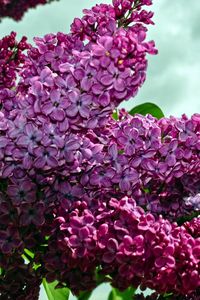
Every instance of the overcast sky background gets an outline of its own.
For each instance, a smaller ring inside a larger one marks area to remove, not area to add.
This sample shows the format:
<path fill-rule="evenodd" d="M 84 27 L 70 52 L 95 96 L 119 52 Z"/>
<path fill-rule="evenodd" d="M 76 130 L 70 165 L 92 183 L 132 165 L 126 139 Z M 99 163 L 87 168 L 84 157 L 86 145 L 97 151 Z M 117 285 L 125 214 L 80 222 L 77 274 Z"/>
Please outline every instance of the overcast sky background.
<path fill-rule="evenodd" d="M 173 1 L 163 0 L 155 0 L 151 10 L 155 11 L 154 21 L 156 26 L 150 26 L 149 35 L 149 39 L 155 39 L 159 53 L 157 56 L 149 57 L 149 65 L 146 82 L 135 98 L 121 105 L 128 109 L 143 102 L 153 102 L 159 105 L 163 110 L 166 116 L 172 115 L 179 116 L 184 113 L 190 115 L 196 112 L 200 113 L 200 16 L 200 0 L 195 0 L 191 1 L 185 0 L 177 0 Z M 88 8 L 92 5 L 102 2 L 111 4 L 111 0 L 94 1 L 88 0 L 61 0 L 45 6 L 41 6 L 29 11 L 25 16 L 21 22 L 17 23 L 8 19 L 3 20 L 0 24 L 0 38 L 14 30 L 20 35 L 18 36 L 27 35 L 30 42 L 34 36 L 42 36 L 47 33 L 61 31 L 68 32 L 70 24 L 75 16 L 81 16 L 81 12 L 83 8 Z M 106 299 L 105 288 L 101 287 L 92 298 L 92 300 L 102 300 Z M 46 296 L 42 295 L 40 300 L 46 300 Z"/>

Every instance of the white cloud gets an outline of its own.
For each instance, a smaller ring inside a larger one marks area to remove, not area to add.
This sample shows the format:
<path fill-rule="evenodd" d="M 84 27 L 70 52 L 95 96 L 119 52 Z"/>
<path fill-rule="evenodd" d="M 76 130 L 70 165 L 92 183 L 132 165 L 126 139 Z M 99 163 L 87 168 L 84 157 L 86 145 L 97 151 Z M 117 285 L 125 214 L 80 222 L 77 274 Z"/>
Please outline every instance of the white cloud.
<path fill-rule="evenodd" d="M 154 21 L 156 25 L 150 28 L 149 37 L 155 40 L 159 53 L 157 57 L 149 58 L 149 66 L 147 74 L 147 80 L 145 84 L 141 89 L 135 99 L 123 105 L 128 109 L 141 102 L 152 101 L 159 105 L 163 109 L 167 116 L 172 114 L 179 116 L 184 112 L 190 115 L 196 112 L 200 112 L 200 93 L 199 89 L 200 83 L 200 34 L 199 29 L 200 21 L 199 17 L 200 1 L 194 1 L 188 5 L 188 0 L 177 0 L 170 3 L 166 0 L 155 1 L 152 9 L 155 13 Z"/>

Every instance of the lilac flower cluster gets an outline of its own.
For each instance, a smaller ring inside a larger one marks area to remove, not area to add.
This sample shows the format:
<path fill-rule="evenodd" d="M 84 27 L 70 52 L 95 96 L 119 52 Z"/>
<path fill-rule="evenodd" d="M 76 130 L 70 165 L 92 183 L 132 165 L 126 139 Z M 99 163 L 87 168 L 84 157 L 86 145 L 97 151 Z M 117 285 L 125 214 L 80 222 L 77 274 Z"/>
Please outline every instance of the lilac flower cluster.
<path fill-rule="evenodd" d="M 199 180 L 200 163 L 199 156 L 200 116 L 196 114 L 190 119 L 173 119 L 173 127 L 167 127 L 172 120 L 164 118 L 160 121 L 150 116 L 143 117 L 139 115 L 127 117 L 120 121 L 116 122 L 112 120 L 104 128 L 85 131 L 70 132 L 69 128 L 62 131 L 53 123 L 47 123 L 45 119 L 38 120 L 38 124 L 22 116 L 20 110 L 14 121 L 4 121 L 2 130 L 5 134 L 0 137 L 1 153 L 2 177 L 11 179 L 8 185 L 7 193 L 14 205 L 19 205 L 22 200 L 32 202 L 36 201 L 36 186 L 41 178 L 47 186 L 51 180 L 52 191 L 59 202 L 67 192 L 73 191 L 77 194 L 83 194 L 90 198 L 101 197 L 105 194 L 108 198 L 112 196 L 119 198 L 124 195 L 132 196 L 138 204 L 158 216 L 160 213 L 173 220 L 192 212 L 195 208 L 198 212 L 198 197 L 192 195 L 199 195 Z M 188 125 L 192 125 L 192 131 L 184 135 L 184 139 L 181 138 L 182 131 L 179 127 Z M 32 179 L 38 176 L 38 171 L 40 175 L 34 184 Z M 68 184 L 58 182 L 60 177 L 62 181 L 66 180 Z M 194 200 L 189 202 L 185 201 L 185 198 Z"/>
<path fill-rule="evenodd" d="M 200 236 L 200 223 L 199 216 L 198 218 L 194 218 L 189 222 L 185 222 L 184 225 L 185 227 L 192 236 L 195 237 L 199 238 Z"/>
<path fill-rule="evenodd" d="M 145 213 L 141 207 L 136 206 L 135 201 L 131 198 L 125 197 L 120 200 L 112 197 L 109 201 L 105 200 L 100 201 L 99 205 L 91 204 L 87 204 L 86 201 L 78 201 L 74 202 L 73 210 L 68 209 L 67 201 L 63 201 L 57 211 L 57 216 L 54 221 L 52 227 L 52 233 L 49 242 L 49 249 L 46 254 L 42 259 L 47 272 L 47 279 L 51 281 L 57 278 L 62 282 L 66 282 L 75 293 L 82 289 L 92 289 L 95 285 L 94 277 L 97 266 L 101 266 L 98 271 L 102 275 L 103 275 L 111 281 L 112 285 L 120 289 L 124 289 L 132 285 L 137 288 L 140 284 L 143 288 L 151 288 L 162 294 L 168 292 L 179 294 L 189 294 L 199 287 L 200 281 L 200 239 L 192 237 L 183 226 L 179 226 L 175 223 L 171 223 L 161 217 L 156 221 L 151 213 Z M 99 201 L 92 199 L 93 203 Z"/>
<path fill-rule="evenodd" d="M 195 209 L 193 210 L 200 210 L 200 193 L 197 194 L 192 196 L 191 196 L 187 198 L 185 198 L 186 204 L 191 206 Z"/>
<path fill-rule="evenodd" d="M 42 145 L 41 142 L 34 144 L 24 142 L 19 151 L 11 146 L 11 139 L 2 147 L 4 171 L 2 174 L 6 183 L 2 188 L 4 194 L 1 199 L 1 231 L 0 245 L 3 256 L 22 252 L 27 248 L 36 253 L 35 263 L 43 266 L 43 273 L 48 281 L 57 280 L 66 283 L 76 294 L 81 290 L 93 289 L 96 285 L 95 277 L 96 267 L 101 265 L 101 274 L 112 277 L 112 284 L 122 290 L 130 285 L 149 287 L 160 293 L 170 292 L 190 294 L 199 286 L 199 233 L 200 219 L 196 218 L 180 227 L 158 216 L 162 213 L 166 218 L 173 219 L 193 212 L 193 207 L 185 205 L 184 196 L 199 192 L 199 116 L 195 114 L 190 120 L 184 116 L 180 119 L 163 119 L 159 121 L 150 116 L 128 116 L 122 113 L 118 122 L 111 119 L 104 128 L 69 134 L 66 144 L 59 148 L 56 144 L 63 139 L 57 136 L 53 145 Z M 177 153 L 187 153 L 189 148 L 192 154 L 173 158 L 174 164 L 168 162 L 169 155 L 173 155 L 170 145 L 173 140 L 177 145 Z M 192 132 L 188 132 L 182 140 L 181 124 L 184 128 L 192 124 Z M 24 165 L 24 158 L 27 152 L 35 161 L 30 165 Z M 46 151 L 50 148 L 54 149 L 44 156 L 40 155 L 39 148 Z M 16 146 L 21 137 L 11 134 Z M 165 172 L 154 167 L 160 164 L 164 167 Z M 14 156 L 10 153 L 20 153 L 22 151 L 23 155 Z M 152 213 L 144 213 L 142 206 Z M 0 140 L 5 141 L 9 138 L 5 135 Z M 133 197 L 121 199 L 124 194 Z M 23 127 L 23 132 L 27 131 L 26 123 Z M 40 244 L 46 245 L 41 252 Z M 36 149 L 40 156 L 35 158 Z M 5 134 L 10 136 L 8 128 Z M 46 236 L 50 237 L 47 244 Z M 140 207 L 136 206 L 134 198 Z M 162 152 L 166 148 L 169 152 Z M 59 161 L 64 161 L 62 165 Z"/>
<path fill-rule="evenodd" d="M 6 36 L 0 40 L 0 93 L 2 89 L 9 88 L 14 88 L 17 75 L 18 71 L 19 72 L 23 65 L 25 57 L 25 54 L 23 54 L 23 51 L 28 49 L 30 45 L 26 42 L 27 38 L 23 36 L 20 42 L 16 42 L 16 33 L 12 31 L 10 35 Z"/>
<path fill-rule="evenodd" d="M 142 10 L 142 5 L 150 5 L 151 1 L 113 0 L 113 5 L 98 5 L 89 10 L 85 10 L 83 18 L 74 20 L 70 34 L 49 34 L 42 38 L 35 38 L 36 47 L 29 46 L 27 55 L 20 54 L 13 65 L 9 63 L 1 77 L 3 81 L 0 93 L 0 255 L 0 299 L 38 299 L 39 286 L 44 276 L 50 282 L 56 280 L 62 285 L 66 285 L 76 294 L 83 290 L 92 290 L 99 282 L 110 281 L 113 286 L 124 289 L 130 286 L 155 289 L 158 294 L 170 293 L 192 296 L 200 285 L 200 217 L 184 223 L 185 219 L 199 213 L 200 173 L 200 114 L 194 114 L 190 119 L 184 115 L 180 118 L 169 117 L 158 120 L 150 115 L 145 116 L 137 115 L 131 116 L 122 109 L 116 122 L 112 117 L 113 111 L 120 102 L 135 95 L 144 81 L 147 64 L 146 54 L 156 54 L 153 42 L 145 42 L 146 32 L 145 24 L 151 24 L 152 13 Z M 2 41 L 2 61 L 7 63 L 7 57 L 13 57 L 13 43 L 9 41 L 16 37 L 14 33 Z M 21 51 L 28 48 L 24 38 L 21 46 L 16 46 Z M 14 296 L 10 290 L 10 286 L 14 287 Z M 24 265 L 24 259 L 30 263 Z M 178 220 L 179 225 L 172 222 Z"/>
<path fill-rule="evenodd" d="M 19 256 L 21 255 L 16 256 L 7 258 L 3 256 L 3 267 L 7 270 L 6 272 L 2 271 L 1 277 L 0 290 L 0 299 L 5 300 L 10 300 L 14 299 L 18 300 L 22 300 L 39 299 L 39 296 L 41 280 L 39 273 L 34 271 L 31 264 L 24 264 L 24 260 Z"/>
<path fill-rule="evenodd" d="M 16 93 L 15 97 L 16 101 L 16 106 L 22 110 L 22 106 L 27 117 L 32 119 L 37 117 L 38 113 L 45 119 L 50 119 L 50 122 L 57 123 L 59 130 L 64 131 L 69 127 L 73 129 L 84 128 L 94 128 L 102 125 L 107 122 L 107 118 L 114 108 L 117 105 L 123 100 L 135 95 L 145 79 L 145 74 L 147 62 L 145 57 L 146 53 L 152 53 L 154 48 L 147 43 L 143 43 L 143 39 L 138 38 L 136 34 L 134 42 L 131 30 L 125 31 L 118 29 L 113 37 L 107 36 L 100 37 L 95 44 L 91 42 L 86 45 L 75 37 L 59 33 L 56 35 L 51 34 L 44 37 L 44 39 L 38 38 L 35 39 L 37 47 L 30 50 L 24 70 L 21 75 L 24 80 L 20 84 L 20 89 Z M 27 109 L 31 102 L 35 102 L 33 109 Z"/>
<path fill-rule="evenodd" d="M 7 17 L 9 17 L 17 21 L 21 20 L 25 12 L 31 8 L 35 8 L 37 5 L 42 4 L 44 4 L 43 5 L 51 2 L 54 0 L 17 0 L 19 1 L 11 0 L 0 0 L 0 19 Z"/>
<path fill-rule="evenodd" d="M 143 117 L 139 116 L 130 117 L 122 116 L 122 121 L 116 123 L 112 126 L 107 160 L 113 161 L 113 166 L 117 171 L 110 181 L 112 188 L 112 194 L 114 185 L 117 184 L 116 189 L 116 194 L 120 191 L 124 192 L 136 199 L 138 204 L 158 215 L 161 213 L 167 217 L 175 220 L 180 216 L 185 214 L 187 210 L 198 210 L 198 196 L 200 184 L 199 178 L 200 168 L 200 158 L 199 154 L 200 144 L 200 114 L 195 114 L 189 120 L 185 115 L 180 119 L 172 118 L 164 118 L 158 121 L 150 116 Z M 91 178 L 97 173 L 98 167 L 91 172 Z M 107 169 L 106 161 L 101 164 L 101 168 Z M 188 199 L 194 199 L 189 201 L 183 201 L 184 196 Z"/>
<path fill-rule="evenodd" d="M 91 9 L 83 9 L 84 14 L 83 19 L 75 18 L 71 26 L 71 30 L 74 35 L 77 36 L 83 40 L 87 39 L 95 42 L 98 38 L 98 36 L 104 36 L 106 35 L 111 36 L 115 33 L 117 28 L 124 28 L 131 27 L 132 37 L 132 42 L 134 42 L 134 39 L 142 41 L 145 36 L 146 29 L 145 24 L 154 24 L 152 20 L 153 12 L 144 10 L 142 10 L 142 6 L 152 4 L 151 0 L 138 1 L 132 0 L 113 0 L 113 5 L 109 5 L 103 4 L 97 5 Z M 153 46 L 154 44 L 152 41 L 149 46 Z"/>

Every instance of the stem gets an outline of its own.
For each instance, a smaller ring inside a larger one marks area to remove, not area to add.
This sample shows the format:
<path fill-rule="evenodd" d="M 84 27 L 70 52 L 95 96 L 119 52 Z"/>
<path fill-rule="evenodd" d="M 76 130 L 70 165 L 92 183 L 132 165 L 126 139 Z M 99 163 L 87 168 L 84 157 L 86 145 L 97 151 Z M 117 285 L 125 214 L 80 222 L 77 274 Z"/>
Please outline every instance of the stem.
<path fill-rule="evenodd" d="M 23 258 L 28 260 L 28 262 L 32 262 L 33 259 L 27 254 L 25 253 L 21 256 L 25 257 Z"/>
<path fill-rule="evenodd" d="M 127 27 L 129 23 L 128 18 L 131 16 L 132 12 L 140 6 L 140 0 L 139 0 L 135 2 L 133 8 L 129 10 L 128 14 L 127 16 L 120 19 L 119 19 L 118 23 L 118 27 Z"/>
<path fill-rule="evenodd" d="M 24 251 L 23 255 L 29 262 L 33 262 L 34 258 L 34 254 L 30 251 L 28 249 L 24 249 Z"/>

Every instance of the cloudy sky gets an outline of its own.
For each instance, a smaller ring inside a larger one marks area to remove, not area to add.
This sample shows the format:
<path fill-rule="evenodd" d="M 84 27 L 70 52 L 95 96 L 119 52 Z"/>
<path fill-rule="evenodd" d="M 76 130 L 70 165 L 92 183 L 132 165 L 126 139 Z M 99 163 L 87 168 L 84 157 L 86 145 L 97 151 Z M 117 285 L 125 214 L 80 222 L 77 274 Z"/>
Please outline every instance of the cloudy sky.
<path fill-rule="evenodd" d="M 200 0 L 195 0 L 191 1 L 185 0 L 177 0 L 173 1 L 163 0 L 154 0 L 154 4 L 151 9 L 155 12 L 154 20 L 156 25 L 151 27 L 149 33 L 149 39 L 154 39 L 159 51 L 159 55 L 149 58 L 149 65 L 146 82 L 136 97 L 128 102 L 122 105 L 129 109 L 138 104 L 144 102 L 153 102 L 159 105 L 163 110 L 166 116 L 172 115 L 179 116 L 184 113 L 190 115 L 196 112 L 200 113 L 200 20 L 199 16 L 200 10 Z M 32 10 L 27 13 L 21 22 L 17 23 L 8 19 L 3 20 L 0 24 L 0 37 L 10 33 L 13 30 L 18 32 L 19 36 L 26 35 L 30 42 L 34 36 L 42 36 L 47 33 L 61 31 L 68 32 L 71 21 L 76 16 L 81 16 L 81 10 L 94 4 L 102 2 L 98 0 L 75 0 L 71 1 L 65 0 L 61 0 L 48 5 L 39 7 L 35 10 Z M 92 299 L 98 300 L 102 299 L 102 294 L 106 291 L 103 286 Z M 104 0 L 105 3 L 110 3 L 112 0 Z M 46 300 L 45 296 L 42 295 L 41 300 Z"/>

